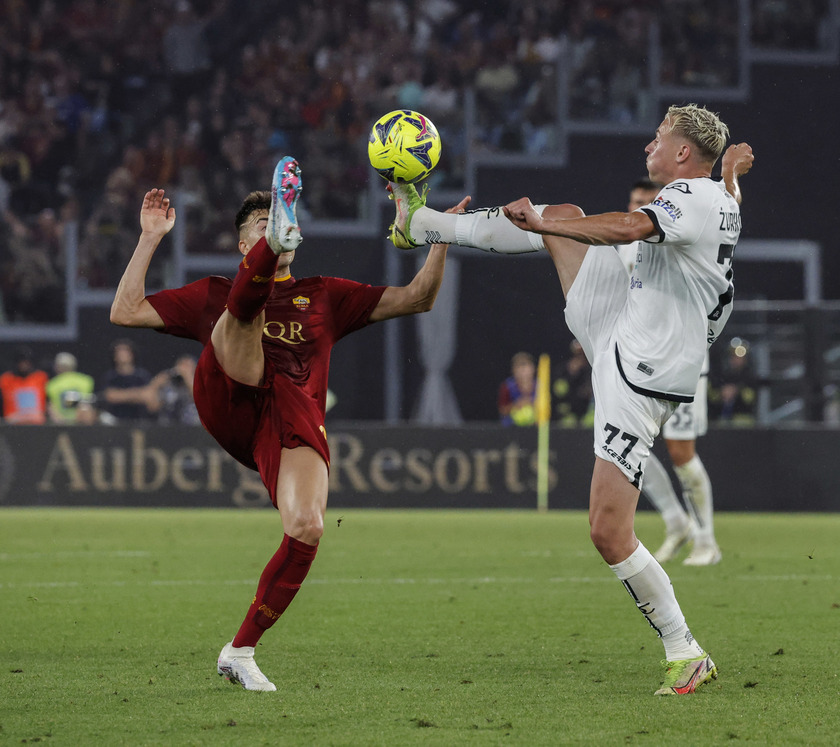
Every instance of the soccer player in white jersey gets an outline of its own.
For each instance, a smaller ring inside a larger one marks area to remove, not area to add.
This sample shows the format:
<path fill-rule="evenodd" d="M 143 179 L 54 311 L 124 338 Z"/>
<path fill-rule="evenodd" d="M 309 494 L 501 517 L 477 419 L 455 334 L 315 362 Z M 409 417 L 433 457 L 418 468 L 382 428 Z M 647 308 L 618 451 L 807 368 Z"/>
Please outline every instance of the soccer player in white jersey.
<path fill-rule="evenodd" d="M 649 178 L 667 185 L 653 202 L 637 211 L 586 216 L 574 205 L 535 206 L 525 197 L 502 208 L 449 217 L 427 208 L 412 186 L 391 185 L 398 213 L 391 234 L 396 246 L 410 248 L 430 240 L 463 244 L 504 254 L 546 249 L 553 260 L 566 300 L 565 315 L 569 328 L 582 345 L 591 364 L 595 407 L 594 447 L 596 456 L 590 493 L 590 537 L 664 644 L 667 673 L 657 695 L 687 694 L 717 676 L 717 667 L 688 629 L 667 573 L 634 534 L 634 517 L 645 467 L 655 436 L 679 403 L 692 401 L 708 347 L 717 338 L 730 314 L 733 295 L 731 264 L 741 225 L 738 200 L 711 177 L 712 168 L 723 152 L 729 129 L 714 113 L 694 105 L 671 106 L 646 149 Z M 642 241 L 633 275 L 629 278 L 613 245 Z M 736 175 L 745 174 L 753 161 L 749 146 L 741 143 Z M 501 215 L 511 222 L 505 227 Z"/>
<path fill-rule="evenodd" d="M 666 469 L 652 452 L 645 466 L 644 494 L 662 516 L 666 529 L 666 538 L 654 556 L 660 563 L 672 560 L 687 542 L 693 541 L 692 551 L 684 561 L 684 565 L 703 566 L 715 564 L 721 560 L 721 553 L 715 538 L 713 522 L 713 503 L 711 482 L 696 449 L 696 439 L 706 434 L 708 421 L 707 394 L 709 359 L 708 350 L 693 402 L 679 404 L 674 413 L 664 424 L 662 431 L 668 452 L 691 514 L 687 513 L 674 490 Z M 665 185 L 644 178 L 637 181 L 630 190 L 627 211 L 631 212 L 652 203 Z M 639 249 L 639 242 L 615 246 L 627 272 L 632 275 Z M 722 176 L 725 184 L 732 185 L 734 175 L 734 152 L 728 151 L 722 159 Z"/>

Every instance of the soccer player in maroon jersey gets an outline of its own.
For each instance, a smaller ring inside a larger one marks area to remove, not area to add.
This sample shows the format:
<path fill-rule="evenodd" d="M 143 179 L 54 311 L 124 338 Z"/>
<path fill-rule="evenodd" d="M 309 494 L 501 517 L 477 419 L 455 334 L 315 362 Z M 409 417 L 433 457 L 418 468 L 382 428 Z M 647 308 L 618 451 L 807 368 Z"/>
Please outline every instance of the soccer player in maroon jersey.
<path fill-rule="evenodd" d="M 146 192 L 141 210 L 139 242 L 119 284 L 111 311 L 111 322 L 121 326 L 150 328 L 201 342 L 204 346 L 195 373 L 194 397 L 203 425 L 225 450 L 243 464 L 258 471 L 282 519 L 284 535 L 281 545 L 262 572 L 254 599 L 237 634 L 219 655 L 217 672 L 249 690 L 276 690 L 254 661 L 254 648 L 263 633 L 279 619 L 298 591 L 314 559 L 323 528 L 328 489 L 329 451 L 323 423 L 331 347 L 342 337 L 373 322 L 431 310 L 443 278 L 447 245 L 432 245 L 424 265 L 405 287 L 376 287 L 344 279 L 321 277 L 295 279 L 289 271 L 301 238 L 295 211 L 301 187 L 300 167 L 293 158 L 283 158 L 276 168 L 271 192 L 254 192 L 247 196 L 235 219 L 242 259 L 236 278 L 208 277 L 176 289 L 145 296 L 145 275 L 158 244 L 175 224 L 175 210 L 161 188 Z M 470 200 L 466 198 L 450 212 L 462 212 Z"/>

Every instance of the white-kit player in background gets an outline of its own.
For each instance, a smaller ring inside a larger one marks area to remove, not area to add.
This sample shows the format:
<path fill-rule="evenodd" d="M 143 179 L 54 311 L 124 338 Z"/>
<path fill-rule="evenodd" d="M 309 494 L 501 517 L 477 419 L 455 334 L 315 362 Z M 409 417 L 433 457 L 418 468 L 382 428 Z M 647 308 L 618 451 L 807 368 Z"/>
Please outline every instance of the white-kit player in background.
<path fill-rule="evenodd" d="M 527 197 L 500 208 L 449 216 L 430 210 L 412 185 L 391 185 L 397 213 L 390 237 L 398 247 L 407 249 L 430 241 L 461 244 L 499 253 L 517 253 L 546 249 L 551 256 L 566 299 L 565 317 L 570 330 L 582 345 L 591 365 L 595 408 L 594 449 L 596 455 L 590 492 L 590 537 L 664 644 L 667 671 L 657 695 L 687 694 L 717 676 L 717 668 L 689 630 L 669 578 L 660 564 L 634 534 L 634 517 L 646 464 L 656 435 L 680 402 L 692 402 L 708 348 L 721 332 L 730 314 L 733 294 L 731 263 L 741 227 L 739 204 L 722 183 L 711 180 L 711 170 L 724 151 L 729 128 L 713 113 L 694 104 L 671 107 L 645 150 L 649 178 L 667 185 L 652 203 L 638 210 L 587 216 L 575 205 L 533 205 Z M 614 245 L 642 241 L 633 274 L 629 279 Z M 736 175 L 745 174 L 752 164 L 751 148 L 743 143 L 735 147 Z"/>

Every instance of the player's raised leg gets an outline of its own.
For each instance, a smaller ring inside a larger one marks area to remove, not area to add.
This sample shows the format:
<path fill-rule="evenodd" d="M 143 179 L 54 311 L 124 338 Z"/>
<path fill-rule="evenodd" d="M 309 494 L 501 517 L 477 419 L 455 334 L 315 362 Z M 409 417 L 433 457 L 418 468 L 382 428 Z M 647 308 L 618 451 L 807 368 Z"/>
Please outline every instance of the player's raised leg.
<path fill-rule="evenodd" d="M 294 158 L 285 157 L 278 162 L 273 179 L 269 211 L 252 210 L 238 227 L 239 233 L 239 250 L 244 255 L 228 297 L 227 306 L 215 326 L 211 336 L 215 357 L 226 374 L 236 381 L 250 385 L 258 385 L 262 379 L 264 368 L 262 345 L 262 333 L 264 322 L 263 309 L 272 292 L 277 272 L 288 267 L 294 259 L 294 251 L 301 241 L 300 231 L 296 221 L 296 206 L 302 188 L 301 169 Z"/>
<path fill-rule="evenodd" d="M 459 214 L 442 213 L 426 206 L 426 194 L 419 195 L 413 184 L 389 183 L 390 198 L 395 201 L 396 215 L 391 230 L 390 238 L 397 248 L 410 249 L 425 244 L 440 243 L 474 247 L 488 252 L 514 254 L 534 252 L 544 248 L 541 236 L 521 230 L 512 224 L 498 207 L 466 211 Z"/>
<path fill-rule="evenodd" d="M 587 253 L 591 249 L 588 245 L 571 239 L 550 235 L 542 235 L 527 233 L 542 243 L 551 257 L 557 271 L 564 297 L 568 299 L 569 292 L 580 270 Z M 577 206 L 570 204 L 543 206 L 533 206 L 537 213 L 548 219 L 572 219 L 585 216 L 584 212 Z"/>

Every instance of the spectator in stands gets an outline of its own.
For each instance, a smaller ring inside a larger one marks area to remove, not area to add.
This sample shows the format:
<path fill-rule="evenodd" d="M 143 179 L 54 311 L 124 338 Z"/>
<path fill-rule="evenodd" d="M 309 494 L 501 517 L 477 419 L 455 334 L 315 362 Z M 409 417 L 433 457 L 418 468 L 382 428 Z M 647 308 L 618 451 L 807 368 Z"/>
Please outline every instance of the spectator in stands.
<path fill-rule="evenodd" d="M 64 224 L 52 208 L 44 208 L 39 213 L 28 216 L 18 216 L 11 209 L 3 214 L 6 231 L 6 240 L 0 254 L 0 283 L 6 315 L 10 321 L 23 322 L 62 323 L 66 317 L 66 273 L 63 242 Z"/>
<path fill-rule="evenodd" d="M 710 395 L 719 422 L 739 426 L 750 426 L 755 423 L 756 391 L 757 387 L 749 353 L 749 341 L 736 337 L 731 340 L 717 380 L 720 383 L 711 390 Z"/>
<path fill-rule="evenodd" d="M 22 201 L 22 196 L 30 181 L 32 169 L 30 161 L 26 154 L 17 146 L 16 138 L 9 134 L 0 139 L 0 180 L 7 195 L 6 206 L 14 208 L 18 207 Z"/>
<path fill-rule="evenodd" d="M 592 426 L 594 422 L 594 403 L 591 382 L 591 370 L 582 347 L 574 338 L 570 344 L 570 357 L 563 361 L 560 372 L 553 382 L 552 391 L 555 402 L 554 418 L 565 427 Z"/>
<path fill-rule="evenodd" d="M 159 407 L 159 401 L 155 389 L 149 386 L 152 378 L 147 370 L 136 365 L 135 356 L 135 348 L 132 342 L 126 339 L 118 339 L 112 344 L 113 368 L 106 372 L 100 383 L 97 400 L 101 409 L 113 416 L 118 422 L 147 421 L 153 418 Z"/>
<path fill-rule="evenodd" d="M 511 359 L 511 375 L 503 381 L 499 389 L 498 398 L 498 411 L 503 425 L 508 426 L 512 425 L 523 426 L 535 425 L 536 419 L 535 409 L 536 381 L 536 367 L 534 357 L 528 352 L 518 352 Z"/>
<path fill-rule="evenodd" d="M 163 54 L 167 72 L 174 80 L 174 92 L 176 96 L 183 97 L 202 87 L 211 69 L 210 52 L 205 30 L 211 16 L 198 17 L 189 0 L 176 0 L 174 17 L 167 24 L 163 39 Z M 216 7 L 220 7 L 224 4 L 216 3 Z"/>
<path fill-rule="evenodd" d="M 158 420 L 161 424 L 176 424 L 199 425 L 200 421 L 193 398 L 193 383 L 196 365 L 196 358 L 190 355 L 183 355 L 178 357 L 173 367 L 157 374 L 150 383 L 150 388 L 154 391 L 159 403 Z"/>
<path fill-rule="evenodd" d="M 77 407 L 75 425 L 112 425 L 116 423 L 116 419 L 108 413 L 99 411 L 94 401 L 82 401 Z"/>
<path fill-rule="evenodd" d="M 0 375 L 0 392 L 3 404 L 3 418 L 7 423 L 18 424 L 42 424 L 46 422 L 46 385 L 49 377 L 45 371 L 36 368 L 32 349 L 22 346 L 17 352 L 14 369 Z"/>
<path fill-rule="evenodd" d="M 138 2 L 110 3 L 76 1 L 5 3 L 0 38 L 0 204 L 11 202 L 25 226 L 44 207 L 60 211 L 70 172 L 85 231 L 81 238 L 80 281 L 91 288 L 115 286 L 113 270 L 128 261 L 116 248 L 131 245 L 140 193 L 110 180 L 116 168 L 127 161 L 135 182 L 143 169 L 155 165 L 173 187 L 191 192 L 194 216 L 186 220 L 190 251 L 211 251 L 223 198 L 267 179 L 249 167 L 263 160 L 270 165 L 281 152 L 295 152 L 314 171 L 298 209 L 320 218 L 356 218 L 364 201 L 351 198 L 359 182 L 372 178 L 363 147 L 368 125 L 390 105 L 382 94 L 393 86 L 426 110 L 444 136 L 445 157 L 432 176 L 433 185 L 459 189 L 465 176 L 467 145 L 462 120 L 466 90 L 478 90 L 479 139 L 486 145 L 540 155 L 558 147 L 557 98 L 559 64 L 568 78 L 570 118 L 638 122 L 649 107 L 649 29 L 654 6 L 660 14 L 660 85 L 724 86 L 736 84 L 740 66 L 733 56 L 741 23 L 738 4 L 723 0 L 687 0 L 677 3 L 540 3 L 530 0 L 462 4 L 444 0 L 423 3 L 360 1 L 350 5 L 323 0 L 286 4 L 275 13 L 256 15 L 230 0 L 165 0 L 151 7 Z M 751 38 L 762 46 L 815 50 L 829 38 L 825 0 L 754 0 Z M 27 311 L 16 313 L 24 321 L 43 308 L 36 275 L 21 282 Z M 167 120 L 168 142 L 146 141 L 149 124 Z M 162 271 L 152 268 L 151 286 L 163 286 Z"/>
<path fill-rule="evenodd" d="M 92 377 L 77 370 L 78 365 L 76 357 L 68 352 L 60 352 L 55 356 L 54 367 L 55 375 L 49 380 L 46 386 L 46 391 L 48 403 L 48 412 L 51 421 L 64 424 L 76 422 L 79 411 L 79 405 L 83 403 L 91 403 L 93 399 L 94 381 Z"/>
<path fill-rule="evenodd" d="M 823 0 L 752 0 L 752 23 L 751 36 L 753 43 L 760 47 L 780 50 L 784 49 L 813 51 L 830 45 L 830 3 Z"/>

